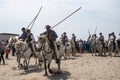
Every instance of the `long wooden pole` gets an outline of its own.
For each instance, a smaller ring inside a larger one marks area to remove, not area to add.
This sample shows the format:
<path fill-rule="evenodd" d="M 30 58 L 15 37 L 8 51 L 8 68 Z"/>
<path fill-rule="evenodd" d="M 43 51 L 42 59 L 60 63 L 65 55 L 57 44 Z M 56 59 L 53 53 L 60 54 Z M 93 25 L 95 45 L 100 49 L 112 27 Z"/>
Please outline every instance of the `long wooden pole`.
<path fill-rule="evenodd" d="M 39 14 L 42 9 L 42 5 L 34 19 L 30 22 L 26 29 L 30 28 L 31 29 L 32 29 L 33 25 L 34 25 L 35 21 L 37 18 Z M 31 26 L 32 27 L 30 27 L 30 26 Z"/>
<path fill-rule="evenodd" d="M 71 16 L 82 8 L 81 6 L 80 8 L 79 8 L 73 12 L 65 18 L 50 28 L 52 29 L 64 21 Z"/>
<path fill-rule="evenodd" d="M 96 26 L 94 33 L 95 34 L 96 34 L 97 28 Z"/>

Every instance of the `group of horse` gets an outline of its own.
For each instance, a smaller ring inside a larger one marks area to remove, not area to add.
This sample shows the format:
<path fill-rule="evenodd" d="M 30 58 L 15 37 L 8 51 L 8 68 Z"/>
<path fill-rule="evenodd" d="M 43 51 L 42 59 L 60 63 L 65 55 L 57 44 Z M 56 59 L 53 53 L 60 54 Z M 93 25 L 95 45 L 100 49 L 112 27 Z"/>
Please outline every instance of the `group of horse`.
<path fill-rule="evenodd" d="M 120 53 L 119 55 L 120 51 L 120 40 L 119 39 L 114 41 L 109 41 L 111 40 L 105 41 L 104 42 L 99 39 L 95 39 L 91 38 L 89 41 L 89 42 L 91 45 L 92 57 L 93 55 L 98 56 L 105 56 L 110 55 L 111 57 L 114 56 L 120 56 Z"/>
<path fill-rule="evenodd" d="M 50 67 L 51 63 L 53 59 L 55 60 L 58 66 L 58 71 L 61 71 L 60 67 L 61 63 L 61 59 L 62 57 L 66 59 L 67 58 L 72 57 L 70 56 L 75 56 L 76 51 L 75 48 L 75 44 L 73 40 L 70 40 L 63 45 L 62 41 L 61 40 L 57 40 L 52 43 L 54 43 L 55 51 L 52 49 L 49 41 L 45 35 L 40 35 L 42 36 L 38 36 L 38 38 L 37 43 L 32 45 L 33 47 L 33 51 L 35 52 L 32 52 L 27 43 L 19 40 L 12 36 L 9 38 L 8 45 L 9 46 L 13 45 L 15 49 L 16 53 L 18 66 L 19 68 L 23 67 L 26 70 L 30 70 L 28 69 L 29 67 L 30 59 L 32 54 L 34 53 L 36 61 L 37 64 L 41 65 L 41 63 L 44 63 L 45 74 L 43 75 L 48 76 L 48 72 L 47 72 L 48 70 L 50 74 L 53 74 L 54 72 Z M 23 59 L 23 62 L 21 62 L 21 59 Z"/>

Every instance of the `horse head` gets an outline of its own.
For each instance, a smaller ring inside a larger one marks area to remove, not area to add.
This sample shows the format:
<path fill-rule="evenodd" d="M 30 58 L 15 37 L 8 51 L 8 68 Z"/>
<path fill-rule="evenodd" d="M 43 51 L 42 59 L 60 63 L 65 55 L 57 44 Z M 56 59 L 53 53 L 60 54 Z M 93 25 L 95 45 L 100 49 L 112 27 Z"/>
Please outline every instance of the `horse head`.
<path fill-rule="evenodd" d="M 10 47 L 15 44 L 18 40 L 13 36 L 11 36 L 8 41 L 7 47 Z"/>
<path fill-rule="evenodd" d="M 45 46 L 48 46 L 49 42 L 46 36 L 44 35 L 42 35 L 38 37 L 38 48 L 39 50 L 42 46 L 43 48 L 43 44 Z"/>

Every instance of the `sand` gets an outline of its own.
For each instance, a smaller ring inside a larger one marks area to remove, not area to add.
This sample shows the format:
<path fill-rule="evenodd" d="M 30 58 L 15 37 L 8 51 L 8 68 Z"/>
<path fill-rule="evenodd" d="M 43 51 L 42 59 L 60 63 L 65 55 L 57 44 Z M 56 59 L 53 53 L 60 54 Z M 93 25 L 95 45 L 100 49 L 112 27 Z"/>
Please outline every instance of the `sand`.
<path fill-rule="evenodd" d="M 4 65 L 0 65 L 0 80 L 120 80 L 120 57 L 109 57 L 111 56 L 105 57 L 99 57 L 93 56 L 89 53 L 84 53 L 82 54 L 77 54 L 76 57 L 72 57 L 67 59 L 67 60 L 62 59 L 61 64 L 61 73 L 56 73 L 52 75 L 50 73 L 49 76 L 43 76 L 44 74 L 44 66 L 40 67 L 37 65 L 35 65 L 35 60 L 33 57 L 32 60 L 30 62 L 29 70 L 27 71 L 25 71 L 22 69 L 17 68 L 16 56 L 9 56 L 10 60 L 6 60 L 6 64 Z M 51 68 L 55 70 L 57 69 L 57 66 L 53 59 L 51 64 Z"/>

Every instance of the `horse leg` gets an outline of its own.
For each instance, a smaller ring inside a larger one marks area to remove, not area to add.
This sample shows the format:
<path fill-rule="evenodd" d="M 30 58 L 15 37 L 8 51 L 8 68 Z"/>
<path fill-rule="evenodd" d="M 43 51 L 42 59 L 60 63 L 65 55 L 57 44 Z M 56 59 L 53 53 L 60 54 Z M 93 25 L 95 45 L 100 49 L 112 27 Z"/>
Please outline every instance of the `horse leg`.
<path fill-rule="evenodd" d="M 44 76 L 48 76 L 47 70 L 46 61 L 44 57 L 44 66 L 45 72 Z"/>
<path fill-rule="evenodd" d="M 53 74 L 53 70 L 51 68 L 50 70 L 50 65 L 51 61 L 49 61 L 48 65 L 48 69 L 50 74 Z"/>
<path fill-rule="evenodd" d="M 61 69 L 60 64 L 61 64 L 61 60 L 60 59 L 58 64 L 57 62 L 58 66 L 58 71 L 62 70 Z"/>
<path fill-rule="evenodd" d="M 3 65 L 5 65 L 4 54 L 4 52 L 1 56 L 1 57 L 3 61 Z"/>
<path fill-rule="evenodd" d="M 21 59 L 20 54 L 17 54 L 17 59 L 18 67 L 22 67 L 24 66 L 20 63 Z"/>
<path fill-rule="evenodd" d="M 94 51 L 93 46 L 92 48 L 91 46 L 92 55 L 93 57 Z"/>
<path fill-rule="evenodd" d="M 28 60 L 28 64 L 29 64 L 31 56 L 30 56 Z"/>
<path fill-rule="evenodd" d="M 67 50 L 65 46 L 64 57 L 66 60 L 67 58 Z"/>
<path fill-rule="evenodd" d="M 27 60 L 26 58 L 26 70 L 28 70 L 29 62 L 28 64 L 29 59 Z"/>
<path fill-rule="evenodd" d="M 19 67 L 20 63 L 19 65 L 19 60 L 17 55 L 17 60 L 18 66 L 16 67 Z"/>
<path fill-rule="evenodd" d="M 104 56 L 106 56 L 105 49 L 103 49 Z"/>
<path fill-rule="evenodd" d="M 24 69 L 27 70 L 28 70 L 28 66 L 27 59 L 24 59 L 23 64 L 24 62 Z"/>
<path fill-rule="evenodd" d="M 39 63 L 37 61 L 37 57 L 35 57 L 36 61 L 35 64 Z"/>

